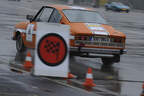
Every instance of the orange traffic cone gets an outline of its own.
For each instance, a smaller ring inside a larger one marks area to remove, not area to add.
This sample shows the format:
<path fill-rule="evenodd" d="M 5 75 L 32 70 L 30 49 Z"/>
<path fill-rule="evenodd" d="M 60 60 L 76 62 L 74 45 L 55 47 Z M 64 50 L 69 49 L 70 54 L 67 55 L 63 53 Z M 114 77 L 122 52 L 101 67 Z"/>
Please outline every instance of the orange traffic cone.
<path fill-rule="evenodd" d="M 31 54 L 32 53 L 28 52 L 25 60 L 24 67 L 24 68 L 28 69 L 33 67 Z"/>
<path fill-rule="evenodd" d="M 144 84 L 143 82 L 142 88 L 142 92 L 141 96 L 144 96 Z"/>
<path fill-rule="evenodd" d="M 83 82 L 83 86 L 88 87 L 93 87 L 97 85 L 93 83 L 93 79 L 92 70 L 91 68 L 88 68 L 88 71 L 86 75 L 86 79 L 84 83 Z"/>
<path fill-rule="evenodd" d="M 72 79 L 76 77 L 72 74 L 73 73 L 68 72 L 68 79 Z"/>

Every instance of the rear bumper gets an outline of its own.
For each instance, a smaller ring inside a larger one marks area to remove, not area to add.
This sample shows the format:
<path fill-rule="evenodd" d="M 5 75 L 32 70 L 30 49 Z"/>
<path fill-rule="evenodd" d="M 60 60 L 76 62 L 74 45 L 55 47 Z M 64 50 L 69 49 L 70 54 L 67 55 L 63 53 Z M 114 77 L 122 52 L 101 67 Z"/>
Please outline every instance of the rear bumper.
<path fill-rule="evenodd" d="M 100 54 L 105 54 L 109 55 L 107 54 L 112 55 L 119 55 L 124 54 L 128 51 L 124 50 L 123 50 L 109 49 L 95 48 L 89 48 L 79 47 L 81 48 L 75 47 L 71 47 L 70 50 L 72 52 L 83 53 L 87 53 Z"/>
<path fill-rule="evenodd" d="M 122 8 L 120 11 L 130 11 L 127 9 L 123 10 Z"/>
<path fill-rule="evenodd" d="M 126 12 L 130 10 L 128 9 L 117 9 L 117 11 L 126 11 Z"/>

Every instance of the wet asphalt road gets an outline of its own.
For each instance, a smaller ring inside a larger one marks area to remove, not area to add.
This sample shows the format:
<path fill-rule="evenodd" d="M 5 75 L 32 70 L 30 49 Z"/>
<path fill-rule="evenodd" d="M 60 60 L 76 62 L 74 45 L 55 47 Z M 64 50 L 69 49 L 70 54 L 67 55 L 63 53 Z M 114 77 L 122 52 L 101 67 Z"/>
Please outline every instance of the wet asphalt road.
<path fill-rule="evenodd" d="M 49 96 L 47 95 L 54 96 L 63 96 L 67 95 L 72 96 L 94 96 L 99 93 L 102 96 L 119 96 L 117 95 L 126 96 L 139 96 L 142 91 L 141 87 L 144 80 L 144 59 L 143 61 L 144 55 L 144 45 L 143 41 L 144 31 L 143 32 L 144 26 L 144 13 L 140 11 L 133 11 L 129 13 L 121 13 L 109 11 L 107 13 L 103 8 L 95 9 L 100 12 L 108 22 L 110 24 L 115 28 L 123 32 L 127 35 L 127 41 L 126 45 L 128 53 L 122 56 L 121 57 L 121 62 L 117 63 L 112 66 L 103 66 L 100 59 L 75 57 L 70 58 L 71 61 L 70 66 L 72 73 L 78 76 L 78 79 L 73 81 L 80 83 L 84 81 L 85 74 L 88 66 L 93 67 L 94 82 L 97 84 L 95 92 L 89 92 L 82 90 L 84 89 L 79 88 L 80 86 L 73 84 L 74 88 L 73 88 L 59 84 L 47 79 L 39 77 L 34 77 L 27 73 L 20 74 L 16 73 L 10 71 L 8 65 L 11 60 L 18 59 L 17 57 L 22 57 L 21 54 L 16 54 L 15 41 L 11 41 L 12 33 L 15 24 L 21 21 L 25 21 L 26 14 L 35 14 L 42 5 L 46 5 L 45 0 L 23 0 L 19 1 L 11 0 L 1 0 L 0 3 L 0 60 L 0 95 L 5 96 Z M 47 3 L 56 3 L 58 2 L 53 2 L 49 0 Z"/>

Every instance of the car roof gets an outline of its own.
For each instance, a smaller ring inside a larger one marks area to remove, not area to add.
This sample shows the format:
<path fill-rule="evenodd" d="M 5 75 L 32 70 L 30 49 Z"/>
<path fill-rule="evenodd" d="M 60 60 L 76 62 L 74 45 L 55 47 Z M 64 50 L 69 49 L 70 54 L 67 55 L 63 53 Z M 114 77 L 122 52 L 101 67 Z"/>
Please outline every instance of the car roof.
<path fill-rule="evenodd" d="M 49 7 L 53 7 L 59 10 L 70 9 L 74 9 L 87 10 L 92 10 L 90 11 L 94 10 L 91 8 L 87 8 L 78 6 L 74 6 L 62 5 L 48 5 Z"/>
<path fill-rule="evenodd" d="M 119 2 L 111 2 L 114 4 L 122 4 L 125 5 L 123 3 Z"/>

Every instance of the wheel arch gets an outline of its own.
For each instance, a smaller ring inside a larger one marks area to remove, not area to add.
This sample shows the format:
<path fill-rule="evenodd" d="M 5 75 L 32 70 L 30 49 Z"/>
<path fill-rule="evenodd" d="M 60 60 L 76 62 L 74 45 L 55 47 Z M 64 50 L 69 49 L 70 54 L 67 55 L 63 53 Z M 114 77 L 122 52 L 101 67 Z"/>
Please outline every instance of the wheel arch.
<path fill-rule="evenodd" d="M 22 34 L 21 33 L 20 31 L 16 31 L 15 39 L 17 40 L 17 37 Z"/>
<path fill-rule="evenodd" d="M 26 31 L 22 29 L 16 29 L 15 32 L 15 40 L 17 40 L 17 38 L 20 34 L 21 36 L 23 32 L 24 32 Z"/>
<path fill-rule="evenodd" d="M 22 32 L 18 31 L 16 31 L 15 40 L 17 40 L 17 37 L 20 35 L 21 36 L 23 41 L 24 41 L 24 39 L 22 35 Z M 25 46 L 25 42 L 23 42 L 24 44 Z"/>

